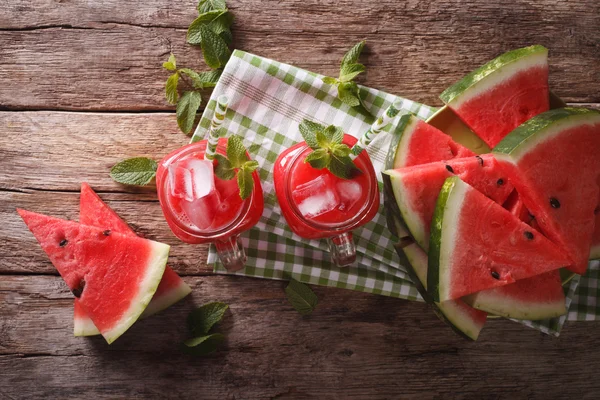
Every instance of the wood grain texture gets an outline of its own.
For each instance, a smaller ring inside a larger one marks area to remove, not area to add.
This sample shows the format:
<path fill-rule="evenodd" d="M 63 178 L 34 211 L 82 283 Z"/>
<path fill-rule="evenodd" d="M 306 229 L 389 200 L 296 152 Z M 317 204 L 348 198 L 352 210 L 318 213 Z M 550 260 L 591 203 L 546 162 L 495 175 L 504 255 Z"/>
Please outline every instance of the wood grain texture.
<path fill-rule="evenodd" d="M 282 282 L 248 279 L 233 277 L 185 278 L 194 289 L 193 296 L 159 315 L 139 322 L 110 347 L 100 337 L 76 338 L 72 336 L 72 297 L 59 278 L 47 276 L 4 276 L 0 283 L 0 393 L 9 398 L 71 398 L 93 393 L 94 398 L 148 398 L 152 397 L 220 399 L 305 398 L 381 399 L 390 398 L 550 398 L 596 398 L 600 393 L 600 383 L 591 377 L 600 366 L 600 361 L 590 346 L 596 341 L 590 334 L 600 323 L 569 324 L 561 339 L 552 338 L 509 321 L 490 321 L 477 343 L 466 342 L 447 329 L 424 304 L 336 289 L 314 288 L 321 302 L 310 317 L 300 317 L 285 300 Z M 231 308 L 217 329 L 228 337 L 223 351 L 207 358 L 192 358 L 179 352 L 176 345 L 187 337 L 184 319 L 193 306 L 212 300 L 225 301 Z"/>
<path fill-rule="evenodd" d="M 600 3 L 587 0 L 565 2 L 556 0 L 511 2 L 510 8 L 500 1 L 442 1 L 438 2 L 396 1 L 363 2 L 358 0 L 285 2 L 253 0 L 228 2 L 237 19 L 234 25 L 235 47 L 325 74 L 336 74 L 339 61 L 345 50 L 360 39 L 368 39 L 364 59 L 369 71 L 360 81 L 368 85 L 433 105 L 439 105 L 438 94 L 469 71 L 507 50 L 535 43 L 542 44 L 550 48 L 551 88 L 568 102 L 600 102 L 600 72 L 597 67 L 600 61 Z M 12 0 L 0 18 L 0 81 L 12 81 L 11 85 L 0 85 L 0 107 L 7 109 L 118 110 L 171 110 L 163 98 L 164 82 L 168 74 L 160 68 L 170 52 L 174 52 L 182 64 L 203 69 L 200 52 L 185 43 L 185 30 L 195 16 L 193 2 L 179 0 L 173 3 L 154 0 L 142 6 L 134 2 L 104 1 L 97 4 L 75 1 L 57 5 L 51 0 L 45 0 L 33 6 L 28 0 Z"/>

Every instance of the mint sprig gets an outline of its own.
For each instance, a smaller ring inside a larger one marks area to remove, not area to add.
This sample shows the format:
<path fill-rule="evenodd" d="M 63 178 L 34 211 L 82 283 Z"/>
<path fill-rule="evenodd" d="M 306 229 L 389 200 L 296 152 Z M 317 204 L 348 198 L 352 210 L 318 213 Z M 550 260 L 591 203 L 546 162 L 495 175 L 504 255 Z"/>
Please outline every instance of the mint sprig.
<path fill-rule="evenodd" d="M 183 342 L 181 348 L 183 352 L 193 355 L 200 356 L 206 355 L 216 351 L 221 344 L 225 340 L 225 336 L 220 333 L 210 333 L 210 330 L 221 320 L 228 308 L 227 304 L 219 302 L 210 302 L 192 311 L 188 316 L 187 322 L 189 330 L 194 337 Z"/>
<path fill-rule="evenodd" d="M 154 178 L 156 176 L 157 164 L 154 160 L 144 157 L 137 157 L 124 160 L 118 163 L 111 168 L 110 175 L 113 180 L 119 183 L 130 185 L 144 186 L 150 183 Z"/>
<path fill-rule="evenodd" d="M 168 60 L 162 64 L 166 70 L 173 72 L 166 81 L 165 90 L 166 99 L 171 104 L 177 105 L 177 121 L 181 131 L 187 134 L 191 132 L 195 122 L 197 112 L 202 102 L 201 90 L 214 87 L 220 78 L 221 70 L 217 70 L 201 72 L 197 72 L 189 68 L 177 68 L 177 63 L 174 55 L 170 54 Z M 180 83 L 184 82 L 185 86 Z"/>
<path fill-rule="evenodd" d="M 356 107 L 361 106 L 364 108 L 363 100 L 358 85 L 353 81 L 358 75 L 366 70 L 366 67 L 362 64 L 358 63 L 359 58 L 366 42 L 363 40 L 352 47 L 344 56 L 341 61 L 340 72 L 338 78 L 328 77 L 323 78 L 324 82 L 331 85 L 337 86 L 338 92 L 338 98 L 344 103 L 351 107 Z"/>
<path fill-rule="evenodd" d="M 350 149 L 346 144 L 342 143 L 344 136 L 342 128 L 331 125 L 326 127 L 320 124 L 305 119 L 299 126 L 299 130 L 307 144 L 313 151 L 307 155 L 304 161 L 309 163 L 313 168 L 320 169 L 327 168 L 331 173 L 340 178 L 345 179 L 350 179 L 363 172 L 354 164 L 350 156 Z"/>
<path fill-rule="evenodd" d="M 254 180 L 252 174 L 258 167 L 258 162 L 254 160 L 249 160 L 246 149 L 243 144 L 241 137 L 234 135 L 229 138 L 226 151 L 227 157 L 220 154 L 214 154 L 218 164 L 215 168 L 215 174 L 219 179 L 226 180 L 230 180 L 237 176 L 237 182 L 240 192 L 240 197 L 244 200 L 250 196 L 254 188 Z"/>
<path fill-rule="evenodd" d="M 198 72 L 189 68 L 178 68 L 175 57 L 172 53 L 162 66 L 171 73 L 167 80 L 165 87 L 166 98 L 169 103 L 177 106 L 177 118 L 180 129 L 187 134 L 192 131 L 195 121 L 197 112 L 202 102 L 202 98 L 199 91 L 205 89 L 214 87 L 219 79 L 223 68 L 231 56 L 231 51 L 229 47 L 233 41 L 233 36 L 230 29 L 234 18 L 227 8 L 225 0 L 200 0 L 197 7 L 199 15 L 188 27 L 187 43 L 201 46 L 205 62 L 213 71 Z M 180 105 L 183 100 L 186 104 Z"/>

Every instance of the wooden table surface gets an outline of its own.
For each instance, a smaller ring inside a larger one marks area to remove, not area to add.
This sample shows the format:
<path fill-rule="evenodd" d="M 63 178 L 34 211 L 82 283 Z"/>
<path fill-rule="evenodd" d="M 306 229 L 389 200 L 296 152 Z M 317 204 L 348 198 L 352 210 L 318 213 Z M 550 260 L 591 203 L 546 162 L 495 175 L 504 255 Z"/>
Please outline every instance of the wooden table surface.
<path fill-rule="evenodd" d="M 173 110 L 164 100 L 164 83 L 167 75 L 160 65 L 174 51 L 180 63 L 203 69 L 199 51 L 185 44 L 186 28 L 196 15 L 194 0 L 98 0 L 7 0 L 0 6 L 0 245 L 0 398 L 211 398 L 220 399 L 287 398 L 352 399 L 407 398 L 600 398 L 600 322 L 567 323 L 559 339 L 505 320 L 489 321 L 477 343 L 465 342 L 439 321 L 425 304 L 343 290 L 314 287 L 321 303 L 311 317 L 301 317 L 285 300 L 282 282 L 212 275 L 205 265 L 206 247 L 185 245 L 174 238 L 164 223 L 154 189 L 119 186 L 108 178 L 109 167 L 125 157 L 146 156 L 158 159 L 189 140 L 178 131 Z M 332 76 L 344 51 L 360 39 L 368 39 L 364 59 L 368 71 L 360 82 L 419 101 L 439 106 L 438 94 L 467 72 L 507 50 L 539 42 L 550 49 L 550 87 L 568 103 L 600 107 L 600 4 L 597 0 L 479 1 L 467 0 L 419 1 L 297 0 L 293 1 L 227 0 L 236 18 L 233 28 L 235 47 Z M 72 296 L 15 211 L 17 207 L 77 220 L 79 186 L 85 180 L 142 235 L 172 245 L 170 264 L 193 287 L 193 295 L 162 314 L 140 322 L 110 347 L 101 337 L 79 338 L 72 337 Z M 187 336 L 184 319 L 193 306 L 216 300 L 227 302 L 231 309 L 218 329 L 228 337 L 224 350 L 206 358 L 191 358 L 178 352 L 177 344 Z"/>

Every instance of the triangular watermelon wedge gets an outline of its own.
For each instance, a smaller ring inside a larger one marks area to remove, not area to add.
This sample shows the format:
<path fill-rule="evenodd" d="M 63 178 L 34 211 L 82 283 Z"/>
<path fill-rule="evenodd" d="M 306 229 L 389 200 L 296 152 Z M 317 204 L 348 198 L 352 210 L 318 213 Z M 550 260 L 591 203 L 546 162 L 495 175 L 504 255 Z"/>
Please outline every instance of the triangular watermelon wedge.
<path fill-rule="evenodd" d="M 140 316 L 151 300 L 163 275 L 169 252 L 168 245 L 99 228 L 85 225 L 18 209 L 19 214 L 38 241 L 74 295 L 79 298 L 79 303 L 109 344 L 123 334 Z"/>
<path fill-rule="evenodd" d="M 572 261 L 569 270 L 581 274 L 586 272 L 597 217 L 594 213 L 598 206 L 600 193 L 600 112 L 593 110 L 574 108 L 553 109 L 526 122 L 510 133 L 494 150 L 494 154 L 514 185 L 528 210 L 532 213 L 545 236 L 570 254 Z"/>
<path fill-rule="evenodd" d="M 504 172 L 498 165 L 493 156 L 489 155 L 483 155 L 464 158 L 457 158 L 446 161 L 429 163 L 405 168 L 384 171 L 390 178 L 395 200 L 402 215 L 403 220 L 416 242 L 426 251 L 429 247 L 430 226 L 435 209 L 437 197 L 446 179 L 452 176 L 457 176 L 499 204 L 503 204 L 513 189 Z"/>
<path fill-rule="evenodd" d="M 550 104 L 549 99 L 547 49 L 539 45 L 535 45 L 508 52 L 487 63 L 444 91 L 440 97 L 472 130 L 492 148 L 496 145 L 510 132 L 525 121 L 549 109 Z"/>
<path fill-rule="evenodd" d="M 434 162 L 450 160 L 456 158 L 475 156 L 475 153 L 456 142 L 448 135 L 423 121 L 413 114 L 406 114 L 401 117 L 396 133 L 393 138 L 387 156 L 386 165 L 386 169 L 396 169 Z"/>
<path fill-rule="evenodd" d="M 456 177 L 452 177 L 446 180 L 438 198 L 431 230 L 428 266 L 428 290 L 435 301 L 444 301 L 458 298 L 484 290 L 505 285 L 568 265 L 571 259 L 554 244 L 513 215 L 508 211 Z"/>
<path fill-rule="evenodd" d="M 80 223 L 101 228 L 131 236 L 136 236 L 135 232 L 109 207 L 99 197 L 87 183 L 82 183 L 80 199 Z M 144 318 L 164 310 L 185 297 L 191 292 L 191 288 L 167 265 L 162 279 L 150 303 L 140 318 Z M 79 299 L 74 300 L 74 336 L 88 336 L 101 334 L 82 308 L 78 305 Z"/>

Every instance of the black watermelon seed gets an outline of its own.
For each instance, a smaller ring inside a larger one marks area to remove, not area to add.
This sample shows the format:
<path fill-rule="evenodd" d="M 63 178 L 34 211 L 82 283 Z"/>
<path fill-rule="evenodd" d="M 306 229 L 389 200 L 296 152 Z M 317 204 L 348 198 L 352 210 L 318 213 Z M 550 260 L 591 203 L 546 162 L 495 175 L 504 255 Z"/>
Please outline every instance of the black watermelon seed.
<path fill-rule="evenodd" d="M 111 230 L 106 230 L 102 233 L 106 236 L 109 236 L 111 234 Z"/>
<path fill-rule="evenodd" d="M 524 233 L 525 237 L 529 240 L 533 240 L 534 236 L 532 232 L 528 231 L 525 231 Z"/>
<path fill-rule="evenodd" d="M 446 169 L 451 173 L 455 173 L 454 172 L 453 168 L 449 165 L 446 165 Z"/>
<path fill-rule="evenodd" d="M 550 198 L 550 203 L 551 207 L 555 208 L 556 209 L 560 208 L 560 202 L 555 198 Z"/>
<path fill-rule="evenodd" d="M 495 271 L 491 271 L 491 275 L 494 279 L 499 280 L 500 278 L 500 277 L 499 273 Z"/>
<path fill-rule="evenodd" d="M 85 287 L 85 281 L 82 279 L 79 284 L 79 286 L 73 289 L 72 290 L 73 295 L 78 298 L 80 298 Z"/>
<path fill-rule="evenodd" d="M 484 162 L 482 158 L 483 157 L 477 156 L 476 157 L 480 165 L 483 166 L 484 164 Z"/>
<path fill-rule="evenodd" d="M 65 247 L 67 245 L 68 241 L 67 239 L 64 239 L 60 241 L 59 246 L 61 247 Z"/>
<path fill-rule="evenodd" d="M 594 214 L 597 215 L 600 213 L 600 206 L 598 207 L 594 210 Z"/>
<path fill-rule="evenodd" d="M 498 186 L 502 186 L 504 184 L 504 180 L 501 178 L 497 180 L 497 184 Z"/>

